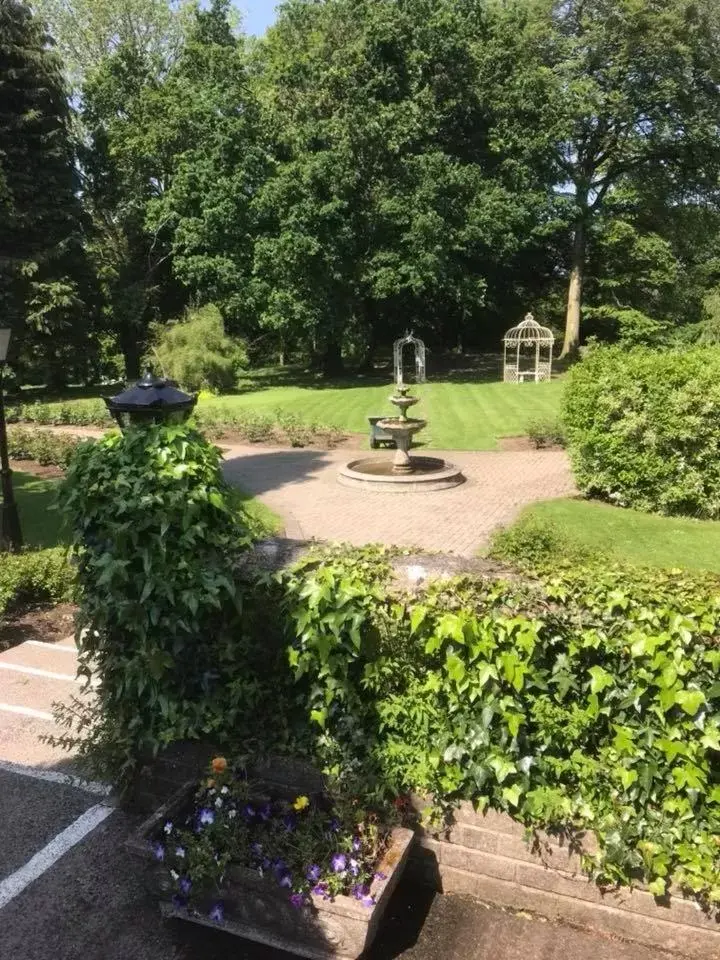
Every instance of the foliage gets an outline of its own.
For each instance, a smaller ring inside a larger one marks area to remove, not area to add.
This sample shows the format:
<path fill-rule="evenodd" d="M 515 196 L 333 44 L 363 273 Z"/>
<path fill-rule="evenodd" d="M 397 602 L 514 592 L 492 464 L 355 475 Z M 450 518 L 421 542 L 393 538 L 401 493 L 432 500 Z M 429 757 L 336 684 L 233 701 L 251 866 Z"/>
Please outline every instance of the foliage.
<path fill-rule="evenodd" d="M 639 348 L 628 352 L 618 347 L 593 349 L 571 372 L 565 395 L 564 416 L 577 484 L 585 493 L 622 505 L 649 511 L 714 519 L 720 517 L 720 462 L 715 424 L 720 410 L 720 350 L 712 348 L 658 352 Z"/>
<path fill-rule="evenodd" d="M 559 418 L 554 419 L 546 418 L 534 418 L 527 423 L 527 435 L 537 449 L 541 449 L 550 446 L 565 446 L 566 442 L 565 428 L 562 422 Z"/>
<path fill-rule="evenodd" d="M 247 356 L 242 343 L 226 335 L 222 316 L 216 307 L 209 305 L 189 312 L 183 320 L 160 328 L 152 347 L 152 352 L 164 375 L 175 381 L 186 390 L 194 391 L 207 390 L 217 392 L 232 390 L 236 385 L 241 371 L 247 364 Z"/>
<path fill-rule="evenodd" d="M 588 560 L 597 558 L 601 552 L 599 548 L 584 544 L 563 529 L 561 525 L 529 512 L 521 517 L 516 523 L 495 533 L 492 539 L 489 552 L 492 557 L 522 567 L 534 569 L 565 561 L 581 563 Z"/>
<path fill-rule="evenodd" d="M 29 429 L 15 426 L 8 429 L 8 447 L 10 458 L 17 460 L 33 460 L 43 465 L 67 466 L 76 448 L 81 441 L 76 437 L 70 434 L 57 433 L 49 431 Z"/>
<path fill-rule="evenodd" d="M 376 903 L 370 889 L 385 840 L 385 830 L 380 828 L 376 814 L 361 807 L 358 800 L 338 795 L 299 796 L 290 801 L 281 797 L 271 797 L 248 781 L 244 770 L 233 769 L 222 756 L 214 758 L 209 777 L 199 784 L 191 809 L 184 813 L 183 823 L 168 821 L 153 843 L 154 856 L 168 867 L 175 906 L 196 908 L 204 898 L 222 896 L 224 879 L 230 865 L 247 867 L 287 890 L 291 906 L 298 910 L 310 903 L 310 893 L 328 900 L 338 895 L 352 896 L 369 909 Z M 217 902 L 210 907 L 210 918 L 219 911 Z"/>
<path fill-rule="evenodd" d="M 233 580 L 233 562 L 249 544 L 246 528 L 220 472 L 219 451 L 186 426 L 153 426 L 130 429 L 78 447 L 61 488 L 61 501 L 72 526 L 73 544 L 78 565 L 79 613 L 77 621 L 80 673 L 95 676 L 95 724 L 82 744 L 86 753 L 100 747 L 121 776 L 127 776 L 139 758 L 153 755 L 159 747 L 175 738 L 193 737 L 232 722 L 233 711 L 252 702 L 251 684 L 243 680 L 242 592 Z M 224 683 L 231 666 L 233 682 Z"/>
<path fill-rule="evenodd" d="M 112 420 L 104 402 L 99 399 L 76 399 L 71 401 L 48 403 L 35 402 L 18 404 L 8 407 L 7 415 L 9 423 L 30 423 L 57 426 L 109 426 Z"/>
<path fill-rule="evenodd" d="M 0 618 L 23 606 L 44 602 L 60 603 L 72 599 L 75 575 L 64 548 L 57 547 L 49 549 L 23 552 L 18 554 L 4 554 L 0 566 Z"/>
<path fill-rule="evenodd" d="M 14 327 L 13 361 L 25 375 L 29 367 L 42 372 L 48 382 L 62 383 L 70 369 L 84 370 L 76 344 L 85 338 L 92 312 L 92 286 L 83 249 L 83 217 L 78 198 L 72 146 L 69 133 L 69 109 L 62 80 L 60 62 L 48 44 L 42 23 L 32 15 L 27 5 L 12 0 L 0 2 L 0 313 L 4 325 Z"/>
<path fill-rule="evenodd" d="M 394 796 L 409 790 L 432 795 L 443 805 L 461 799 L 507 811 L 527 824 L 589 829 L 597 834 L 600 850 L 586 862 L 603 883 L 646 881 L 655 895 L 684 890 L 715 906 L 719 903 L 717 834 L 720 827 L 720 791 L 714 774 L 720 742 L 717 632 L 720 625 L 720 582 L 716 579 L 600 565 L 556 567 L 534 583 L 465 579 L 432 583 L 423 596 L 393 594 L 383 558 L 349 554 L 306 558 L 283 579 L 290 625 L 290 657 L 311 722 L 318 726 L 318 752 L 329 768 L 350 763 Z"/>

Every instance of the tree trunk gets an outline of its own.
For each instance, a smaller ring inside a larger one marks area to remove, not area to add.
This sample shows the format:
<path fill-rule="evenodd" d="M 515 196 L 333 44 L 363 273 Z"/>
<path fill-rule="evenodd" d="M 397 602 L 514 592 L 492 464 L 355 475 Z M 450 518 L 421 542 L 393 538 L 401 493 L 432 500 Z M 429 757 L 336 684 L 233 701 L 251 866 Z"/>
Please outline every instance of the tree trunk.
<path fill-rule="evenodd" d="M 334 339 L 327 339 L 322 362 L 322 369 L 324 377 L 333 377 L 343 375 L 344 368 L 340 343 Z"/>
<path fill-rule="evenodd" d="M 131 381 L 137 380 L 141 377 L 140 366 L 140 350 L 136 340 L 131 335 L 122 341 L 121 346 L 124 362 L 126 380 Z"/>
<path fill-rule="evenodd" d="M 586 247 L 586 226 L 585 217 L 581 215 L 576 222 L 574 236 L 568 296 L 564 342 L 560 358 L 576 356 L 579 347 L 582 300 Z"/>

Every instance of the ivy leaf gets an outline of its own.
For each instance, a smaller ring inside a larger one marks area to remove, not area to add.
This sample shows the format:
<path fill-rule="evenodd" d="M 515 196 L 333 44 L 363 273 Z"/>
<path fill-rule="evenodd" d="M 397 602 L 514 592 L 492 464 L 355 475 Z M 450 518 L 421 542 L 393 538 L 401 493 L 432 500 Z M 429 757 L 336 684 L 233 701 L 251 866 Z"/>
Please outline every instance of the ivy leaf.
<path fill-rule="evenodd" d="M 519 806 L 519 804 L 522 794 L 522 788 L 518 785 L 515 785 L 503 788 L 502 793 L 503 798 L 511 805 L 515 807 Z"/>
<path fill-rule="evenodd" d="M 465 676 L 466 670 L 464 662 L 455 654 L 448 654 L 446 661 L 445 668 L 448 675 L 454 682 L 459 683 Z"/>
<path fill-rule="evenodd" d="M 415 634 L 427 615 L 427 608 L 422 605 L 418 605 L 412 608 L 410 616 L 410 621 L 411 633 Z"/>
<path fill-rule="evenodd" d="M 678 690 L 675 695 L 675 701 L 687 715 L 694 716 L 697 712 L 701 705 L 705 703 L 705 697 L 703 692 L 699 690 Z"/>
<path fill-rule="evenodd" d="M 588 673 L 591 675 L 591 693 L 596 694 L 609 687 L 614 686 L 614 679 L 612 675 L 606 671 L 603 667 L 596 665 L 589 669 Z"/>
<path fill-rule="evenodd" d="M 648 890 L 656 897 L 661 897 L 665 895 L 666 891 L 666 880 L 662 878 L 658 877 L 648 885 Z"/>

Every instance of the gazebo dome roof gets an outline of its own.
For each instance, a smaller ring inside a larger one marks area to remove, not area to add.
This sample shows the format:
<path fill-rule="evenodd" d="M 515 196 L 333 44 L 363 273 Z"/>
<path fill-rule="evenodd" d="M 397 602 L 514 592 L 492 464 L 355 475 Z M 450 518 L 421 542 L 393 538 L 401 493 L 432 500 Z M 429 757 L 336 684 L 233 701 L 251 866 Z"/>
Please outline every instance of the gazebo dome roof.
<path fill-rule="evenodd" d="M 539 324 L 534 318 L 532 314 L 528 313 L 522 322 L 508 330 L 504 338 L 505 345 L 533 345 L 537 344 L 553 346 L 555 338 L 550 329 Z"/>

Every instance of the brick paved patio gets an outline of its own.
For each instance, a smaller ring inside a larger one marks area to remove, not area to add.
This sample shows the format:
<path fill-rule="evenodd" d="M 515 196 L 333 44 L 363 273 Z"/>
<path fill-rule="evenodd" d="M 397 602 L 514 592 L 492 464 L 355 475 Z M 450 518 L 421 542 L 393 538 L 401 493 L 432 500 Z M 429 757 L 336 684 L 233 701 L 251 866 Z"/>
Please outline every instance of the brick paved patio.
<path fill-rule="evenodd" d="M 468 482 L 447 491 L 399 494 L 372 493 L 340 485 L 336 480 L 339 466 L 363 453 L 345 449 L 330 451 L 224 446 L 227 478 L 258 497 L 284 518 L 288 537 L 343 541 L 358 545 L 376 542 L 472 556 L 496 528 L 510 524 L 524 506 L 535 501 L 571 495 L 574 487 L 568 460 L 564 451 L 434 452 L 460 466 Z"/>

